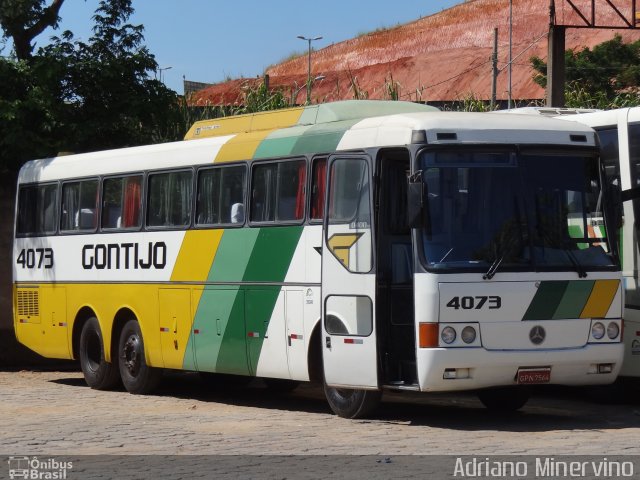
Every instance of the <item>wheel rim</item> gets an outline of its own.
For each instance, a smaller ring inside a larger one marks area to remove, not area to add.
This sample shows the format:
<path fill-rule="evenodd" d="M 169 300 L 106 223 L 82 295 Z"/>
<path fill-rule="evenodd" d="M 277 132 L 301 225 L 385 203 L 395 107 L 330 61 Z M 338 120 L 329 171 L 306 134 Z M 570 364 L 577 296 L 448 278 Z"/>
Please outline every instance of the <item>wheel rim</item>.
<path fill-rule="evenodd" d="M 142 348 L 139 336 L 131 334 L 127 339 L 123 347 L 121 359 L 125 368 L 132 377 L 136 377 L 140 370 L 142 359 Z"/>
<path fill-rule="evenodd" d="M 94 372 L 99 369 L 102 358 L 102 352 L 100 339 L 96 332 L 92 331 L 88 336 L 85 347 L 85 352 L 87 360 L 87 364 L 90 370 Z"/>

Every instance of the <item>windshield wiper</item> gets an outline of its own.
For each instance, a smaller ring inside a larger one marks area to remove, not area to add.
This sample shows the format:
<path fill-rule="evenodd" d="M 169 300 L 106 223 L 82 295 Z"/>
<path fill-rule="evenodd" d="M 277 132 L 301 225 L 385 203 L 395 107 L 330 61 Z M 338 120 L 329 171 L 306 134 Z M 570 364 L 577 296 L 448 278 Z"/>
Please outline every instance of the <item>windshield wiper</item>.
<path fill-rule="evenodd" d="M 587 278 L 587 273 L 583 266 L 582 266 L 573 252 L 565 243 L 562 247 L 567 256 L 570 260 L 578 274 L 579 278 Z"/>
<path fill-rule="evenodd" d="M 485 280 L 492 279 L 497 271 L 500 265 L 504 259 L 506 254 L 506 252 L 505 251 L 500 257 L 496 258 L 487 271 L 483 276 L 484 281 Z"/>

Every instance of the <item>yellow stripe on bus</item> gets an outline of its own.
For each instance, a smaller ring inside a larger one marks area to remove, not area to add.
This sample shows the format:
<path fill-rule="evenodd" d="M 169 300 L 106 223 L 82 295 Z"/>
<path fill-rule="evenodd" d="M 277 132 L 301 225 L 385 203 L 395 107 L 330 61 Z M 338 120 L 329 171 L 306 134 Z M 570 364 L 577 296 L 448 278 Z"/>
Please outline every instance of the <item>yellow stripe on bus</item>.
<path fill-rule="evenodd" d="M 238 134 L 232 138 L 223 145 L 215 158 L 214 163 L 219 163 L 242 160 L 248 160 L 253 158 L 256 151 L 261 142 L 270 134 L 275 130 L 279 128 L 284 128 L 296 125 L 303 112 L 304 108 L 295 108 L 277 112 L 273 112 L 268 115 L 256 115 L 252 117 L 251 130 L 247 132 Z M 273 128 L 266 128 L 271 124 Z"/>
<path fill-rule="evenodd" d="M 262 131 L 247 133 L 237 135 L 225 143 L 220 149 L 214 161 L 215 164 L 227 162 L 252 159 L 259 145 L 273 130 Z"/>
<path fill-rule="evenodd" d="M 188 281 L 192 281 L 201 282 L 206 280 L 207 278 L 216 253 L 224 230 L 188 230 L 185 235 L 170 279 L 171 282 Z"/>
<path fill-rule="evenodd" d="M 597 280 L 594 286 L 591 294 L 579 318 L 598 318 L 605 317 L 617 293 L 619 286 L 619 280 Z"/>

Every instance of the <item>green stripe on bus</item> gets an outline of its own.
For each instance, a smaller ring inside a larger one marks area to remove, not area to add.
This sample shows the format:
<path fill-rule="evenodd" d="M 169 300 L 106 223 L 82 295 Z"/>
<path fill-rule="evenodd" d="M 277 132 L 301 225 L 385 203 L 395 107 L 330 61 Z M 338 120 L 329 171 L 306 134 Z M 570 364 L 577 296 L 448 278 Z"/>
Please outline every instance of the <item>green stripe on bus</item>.
<path fill-rule="evenodd" d="M 269 227 L 261 229 L 252 252 L 251 257 L 243 278 L 244 282 L 270 282 L 279 283 L 284 282 L 297 246 L 301 237 L 304 226 L 292 226 L 290 227 Z M 279 294 L 281 290 L 280 286 L 266 287 L 246 287 L 248 300 L 245 307 L 247 338 L 247 350 L 249 354 L 249 366 L 251 373 L 255 375 L 265 335 Z M 255 332 L 258 336 L 249 336 L 249 332 Z"/>
<path fill-rule="evenodd" d="M 568 285 L 569 281 L 542 281 L 535 295 L 524 316 L 523 320 L 539 320 L 550 319 L 558 307 Z"/>
<path fill-rule="evenodd" d="M 244 316 L 244 292 L 239 288 L 229 288 L 209 287 L 204 290 L 197 308 L 192 331 L 200 333 L 191 335 L 190 341 L 198 370 L 214 372 L 244 374 L 249 374 L 247 361 Z M 260 229 L 238 228 L 240 229 L 225 229 L 207 278 L 211 282 L 238 282 L 242 280 Z M 187 362 L 188 353 L 185 357 L 185 369 Z"/>
<path fill-rule="evenodd" d="M 244 294 L 237 288 L 229 288 L 207 287 L 203 291 L 194 323 L 194 332 L 192 336 L 192 341 L 197 369 L 203 371 L 245 375 L 249 373 L 244 336 Z"/>
<path fill-rule="evenodd" d="M 277 286 L 242 286 L 234 288 L 221 286 L 217 287 L 206 287 L 203 291 L 194 321 L 194 333 L 191 338 L 197 370 L 232 374 L 255 375 L 263 342 L 281 287 Z M 208 277 L 208 281 L 259 282 L 283 283 L 294 253 L 303 231 L 303 226 L 250 228 L 225 230 Z M 187 354 L 184 361 L 185 369 L 189 367 Z"/>
<path fill-rule="evenodd" d="M 245 306 L 245 319 L 247 335 L 246 337 L 249 368 L 252 375 L 256 375 L 259 360 L 264 340 L 267 333 L 268 326 L 282 287 L 266 286 L 264 287 L 247 287 L 245 294 L 246 301 Z"/>
<path fill-rule="evenodd" d="M 291 226 L 287 227 L 268 227 L 260 229 L 242 280 L 246 282 L 283 282 L 303 230 L 303 226 Z"/>
<path fill-rule="evenodd" d="M 249 262 L 251 258 L 251 254 L 261 229 L 253 228 L 241 228 L 237 229 L 226 229 L 222 237 L 215 257 L 208 276 L 208 281 L 213 282 L 238 282 L 242 281 Z"/>
<path fill-rule="evenodd" d="M 272 132 L 261 142 L 253 156 L 254 159 L 289 156 L 294 148 L 296 143 L 299 139 L 310 127 L 308 126 L 298 126 Z"/>
<path fill-rule="evenodd" d="M 580 315 L 592 291 L 596 281 L 570 281 L 562 298 L 552 318 L 553 319 L 571 319 L 580 318 Z"/>
<path fill-rule="evenodd" d="M 253 373 L 250 369 L 247 356 L 247 342 L 245 324 L 246 313 L 245 310 L 246 303 L 245 298 L 246 294 L 241 287 L 234 300 L 222 338 L 215 366 L 216 371 L 222 373 L 247 375 Z"/>
<path fill-rule="evenodd" d="M 299 138 L 291 152 L 292 155 L 320 152 L 328 152 L 335 151 L 339 143 L 346 131 L 347 131 L 360 120 L 347 120 L 349 121 L 331 122 L 333 123 L 311 126 L 303 136 Z"/>

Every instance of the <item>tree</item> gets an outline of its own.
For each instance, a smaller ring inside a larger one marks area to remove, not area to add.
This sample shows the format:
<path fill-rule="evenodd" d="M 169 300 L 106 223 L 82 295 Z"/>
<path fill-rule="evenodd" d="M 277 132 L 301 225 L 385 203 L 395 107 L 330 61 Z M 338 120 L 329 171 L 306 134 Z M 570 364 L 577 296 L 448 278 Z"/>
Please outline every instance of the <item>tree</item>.
<path fill-rule="evenodd" d="M 0 58 L 0 129 L 0 169 L 13 170 L 28 159 L 54 155 L 61 151 L 80 152 L 174 140 L 184 133 L 175 128 L 179 121 L 177 94 L 152 77 L 157 69 L 155 58 L 143 44 L 143 26 L 127 23 L 133 11 L 132 0 L 101 0 L 94 17 L 93 35 L 86 43 L 74 39 L 73 34 L 67 31 L 52 39 L 49 45 L 29 53 L 28 58 Z M 43 10 L 43 2 L 32 0 L 3 0 L 0 16 L 3 31 L 28 31 L 37 24 L 36 13 Z M 6 18 L 17 19 L 18 15 L 9 16 L 8 5 L 31 6 L 31 10 L 25 7 L 22 27 L 10 26 L 4 22 Z"/>
<path fill-rule="evenodd" d="M 595 46 L 592 50 L 588 48 L 577 51 L 570 49 L 565 52 L 566 78 L 566 94 L 568 106 L 597 106 L 601 108 L 608 106 L 619 106 L 627 103 L 626 99 L 632 100 L 638 96 L 637 92 L 640 86 L 640 41 L 625 44 L 620 36 L 616 34 L 613 39 Z M 535 56 L 530 59 L 535 72 L 534 81 L 545 89 L 547 82 L 547 63 Z M 568 105 L 573 100 L 591 103 L 591 105 Z"/>
<path fill-rule="evenodd" d="M 33 48 L 32 41 L 48 27 L 58 28 L 59 12 L 64 0 L 53 0 L 50 5 L 46 5 L 46 0 L 3 0 L 0 4 L 0 23 L 2 27 L 3 37 L 12 39 L 16 57 L 20 60 L 29 60 L 32 56 Z"/>
<path fill-rule="evenodd" d="M 172 124 L 177 121 L 177 94 L 149 75 L 158 68 L 155 58 L 143 44 L 143 26 L 126 23 L 133 10 L 130 0 L 102 0 L 96 12 L 94 33 L 87 43 L 74 40 L 71 32 L 64 32 L 61 38 L 55 37 L 50 45 L 41 50 L 44 56 L 66 66 L 63 82 L 61 119 L 69 128 L 68 147 L 74 151 L 83 151 L 152 143 L 176 139 L 170 133 Z"/>

